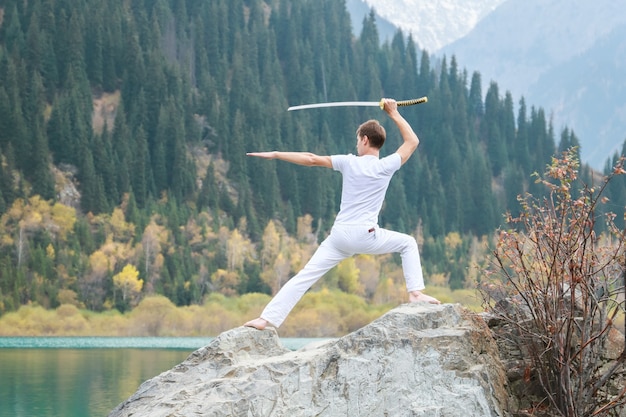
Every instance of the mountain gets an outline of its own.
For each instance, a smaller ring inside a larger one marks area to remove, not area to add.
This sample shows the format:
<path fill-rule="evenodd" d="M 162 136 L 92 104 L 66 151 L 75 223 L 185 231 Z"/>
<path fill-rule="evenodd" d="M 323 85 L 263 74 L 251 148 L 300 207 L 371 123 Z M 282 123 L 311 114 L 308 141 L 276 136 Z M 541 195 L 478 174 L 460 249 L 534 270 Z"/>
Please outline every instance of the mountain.
<path fill-rule="evenodd" d="M 596 169 L 602 168 L 606 160 L 619 150 L 626 137 L 626 81 L 623 76 L 626 58 L 626 16 L 619 3 L 608 0 L 589 2 L 581 0 L 441 0 L 426 2 L 415 0 L 348 0 L 348 8 L 352 16 L 354 27 L 359 29 L 365 10 L 373 8 L 376 13 L 382 40 L 390 36 L 389 23 L 411 34 L 418 45 L 438 57 L 455 55 L 459 66 L 471 72 L 480 71 L 485 91 L 490 81 L 495 81 L 503 92 L 509 90 L 517 101 L 523 96 L 527 105 L 544 108 L 557 132 L 566 127 L 573 130 L 581 145 L 581 159 Z M 360 15 L 358 25 L 354 23 L 355 15 Z"/>
<path fill-rule="evenodd" d="M 374 9 L 377 15 L 385 22 L 390 22 L 405 33 L 410 33 L 421 48 L 433 52 L 454 41 L 464 36 L 483 18 L 505 0 L 433 0 L 429 1 L 413 0 L 348 0 L 347 4 L 350 12 L 353 17 L 353 28 L 360 28 L 364 10 Z M 358 17 L 359 26 L 354 24 L 355 12 Z"/>
<path fill-rule="evenodd" d="M 346 5 L 350 15 L 350 19 L 353 31 L 356 36 L 360 36 L 362 29 L 364 19 L 368 18 L 372 8 L 363 0 L 347 0 Z M 399 28 L 394 24 L 377 13 L 374 8 L 376 22 L 376 26 L 381 42 L 390 41 Z"/>
<path fill-rule="evenodd" d="M 626 16 L 617 2 L 606 0 L 591 2 L 580 0 L 507 0 L 482 20 L 465 36 L 438 50 L 437 55 L 455 55 L 460 66 L 481 72 L 483 85 L 494 79 L 503 90 L 509 90 L 516 99 L 524 96 L 528 105 L 541 106 L 552 118 L 556 131 L 566 126 L 573 129 L 581 144 L 582 160 L 599 169 L 626 138 L 626 100 L 623 93 L 626 88 L 626 81 L 623 76 L 626 63 L 624 51 L 626 47 Z"/>

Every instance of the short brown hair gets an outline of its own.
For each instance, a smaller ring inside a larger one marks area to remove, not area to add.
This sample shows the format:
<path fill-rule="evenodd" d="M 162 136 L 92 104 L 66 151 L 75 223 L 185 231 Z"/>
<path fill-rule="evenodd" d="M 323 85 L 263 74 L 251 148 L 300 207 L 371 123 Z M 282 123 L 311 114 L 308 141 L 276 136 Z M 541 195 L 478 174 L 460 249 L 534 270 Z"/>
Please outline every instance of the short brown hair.
<path fill-rule="evenodd" d="M 386 132 L 383 126 L 376 120 L 368 120 L 360 125 L 357 130 L 356 133 L 358 137 L 367 136 L 369 140 L 370 145 L 375 148 L 380 149 L 383 145 L 385 141 L 386 137 Z"/>

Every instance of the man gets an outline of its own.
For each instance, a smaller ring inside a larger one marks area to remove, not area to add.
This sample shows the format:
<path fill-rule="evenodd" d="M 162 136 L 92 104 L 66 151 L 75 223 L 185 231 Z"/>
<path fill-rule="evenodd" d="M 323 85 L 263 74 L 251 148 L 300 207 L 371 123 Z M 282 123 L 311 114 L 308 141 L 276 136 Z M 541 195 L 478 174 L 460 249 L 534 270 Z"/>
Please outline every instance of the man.
<path fill-rule="evenodd" d="M 357 254 L 371 254 L 400 253 L 410 302 L 423 302 L 439 304 L 438 300 L 423 293 L 424 283 L 417 243 L 414 238 L 408 235 L 378 227 L 378 217 L 392 175 L 407 161 L 417 148 L 419 140 L 411 127 L 398 111 L 396 100 L 384 98 L 384 110 L 397 125 L 404 142 L 394 153 L 380 160 L 379 153 L 386 137 L 385 129 L 375 120 L 366 121 L 357 130 L 357 155 L 345 155 L 321 156 L 308 152 L 254 152 L 247 155 L 268 159 L 277 159 L 301 165 L 331 168 L 342 173 L 343 179 L 341 205 L 330 234 L 322 243 L 304 268 L 284 285 L 263 311 L 259 318 L 249 321 L 243 325 L 262 330 L 268 325 L 279 328 L 295 305 L 309 288 L 328 271 L 344 259 Z"/>

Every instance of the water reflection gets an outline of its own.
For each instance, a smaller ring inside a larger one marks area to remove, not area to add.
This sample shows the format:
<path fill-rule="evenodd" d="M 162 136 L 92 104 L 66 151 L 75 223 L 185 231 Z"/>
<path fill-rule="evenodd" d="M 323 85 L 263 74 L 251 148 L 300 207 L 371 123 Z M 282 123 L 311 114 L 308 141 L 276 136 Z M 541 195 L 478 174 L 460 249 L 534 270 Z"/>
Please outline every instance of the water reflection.
<path fill-rule="evenodd" d="M 78 417 L 105 416 L 122 401 L 134 393 L 142 382 L 153 377 L 183 361 L 192 352 L 180 350 L 143 349 L 1 349 L 0 354 L 0 417 Z"/>
<path fill-rule="evenodd" d="M 106 417 L 111 410 L 135 392 L 141 383 L 156 376 L 182 362 L 195 350 L 210 343 L 211 338 L 74 338 L 0 337 L 0 417 Z M 311 343 L 326 339 L 280 339 L 286 348 L 294 350 Z"/>

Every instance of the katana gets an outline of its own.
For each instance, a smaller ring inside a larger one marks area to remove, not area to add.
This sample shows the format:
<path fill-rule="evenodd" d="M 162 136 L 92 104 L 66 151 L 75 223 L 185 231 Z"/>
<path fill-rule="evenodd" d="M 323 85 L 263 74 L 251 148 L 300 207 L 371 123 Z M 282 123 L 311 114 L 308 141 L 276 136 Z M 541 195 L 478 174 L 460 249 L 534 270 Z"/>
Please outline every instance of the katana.
<path fill-rule="evenodd" d="M 317 108 L 340 107 L 351 107 L 355 106 L 362 107 L 380 107 L 382 110 L 384 107 L 384 99 L 382 99 L 378 102 L 357 101 L 339 102 L 331 102 L 323 103 L 307 104 L 289 107 L 288 110 L 289 111 L 308 109 Z M 425 96 L 420 98 L 408 100 L 397 101 L 397 106 L 408 106 L 425 103 L 429 100 Z"/>

